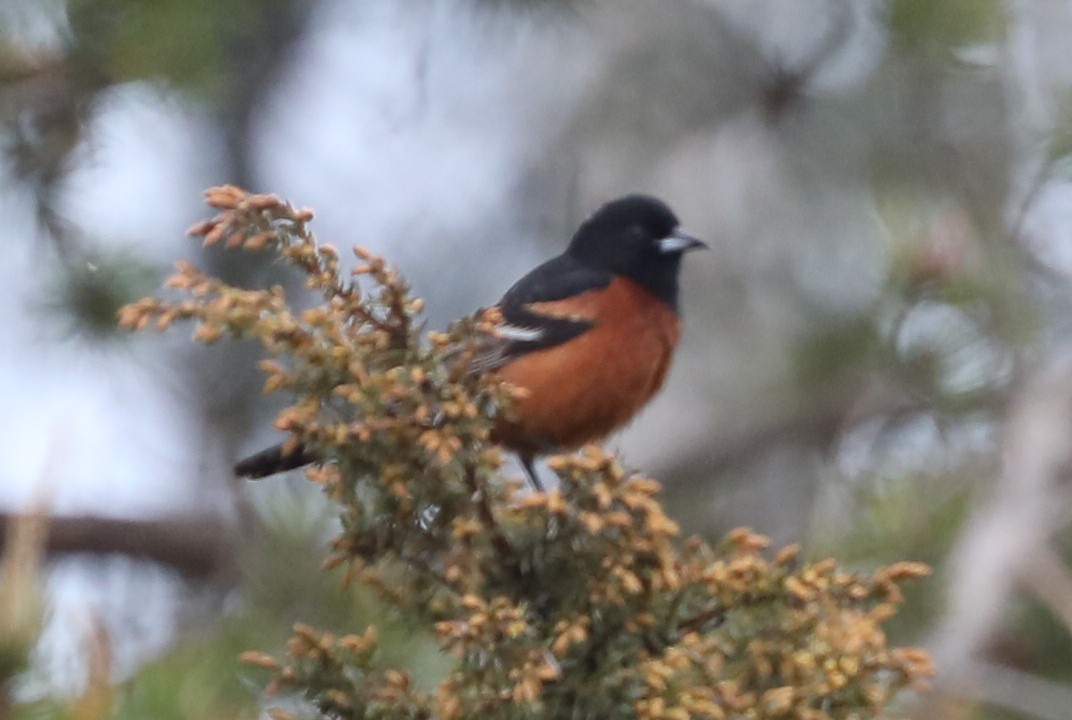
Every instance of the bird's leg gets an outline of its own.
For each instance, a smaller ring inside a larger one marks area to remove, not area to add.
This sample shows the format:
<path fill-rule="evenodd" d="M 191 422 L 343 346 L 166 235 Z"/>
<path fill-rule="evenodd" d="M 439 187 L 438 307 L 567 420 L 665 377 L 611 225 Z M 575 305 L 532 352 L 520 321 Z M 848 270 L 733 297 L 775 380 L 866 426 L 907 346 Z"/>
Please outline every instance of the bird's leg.
<path fill-rule="evenodd" d="M 518 454 L 519 461 L 527 476 L 528 481 L 535 491 L 542 493 L 545 491 L 534 466 L 534 457 L 529 454 Z"/>

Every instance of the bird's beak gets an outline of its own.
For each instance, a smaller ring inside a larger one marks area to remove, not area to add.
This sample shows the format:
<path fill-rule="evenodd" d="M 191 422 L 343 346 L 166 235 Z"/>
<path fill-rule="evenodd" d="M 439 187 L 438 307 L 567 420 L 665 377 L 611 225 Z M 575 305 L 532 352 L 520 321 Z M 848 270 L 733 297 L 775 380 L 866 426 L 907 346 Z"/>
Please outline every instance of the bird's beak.
<path fill-rule="evenodd" d="M 707 249 L 708 245 L 696 237 L 685 231 L 680 228 L 677 228 L 668 235 L 657 242 L 659 252 L 663 254 L 671 254 L 688 252 L 693 250 L 702 249 Z"/>

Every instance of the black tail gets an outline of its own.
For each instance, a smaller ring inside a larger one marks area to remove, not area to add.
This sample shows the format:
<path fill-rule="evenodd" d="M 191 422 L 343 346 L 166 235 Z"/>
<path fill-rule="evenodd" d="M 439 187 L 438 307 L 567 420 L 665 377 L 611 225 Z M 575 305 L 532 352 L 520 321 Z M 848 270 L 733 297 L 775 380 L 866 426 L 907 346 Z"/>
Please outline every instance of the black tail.
<path fill-rule="evenodd" d="M 307 452 L 303 446 L 299 445 L 289 452 L 284 454 L 284 446 L 280 444 L 269 448 L 243 459 L 235 464 L 234 471 L 237 476 L 252 479 L 257 479 L 294 469 L 314 462 L 315 458 Z"/>

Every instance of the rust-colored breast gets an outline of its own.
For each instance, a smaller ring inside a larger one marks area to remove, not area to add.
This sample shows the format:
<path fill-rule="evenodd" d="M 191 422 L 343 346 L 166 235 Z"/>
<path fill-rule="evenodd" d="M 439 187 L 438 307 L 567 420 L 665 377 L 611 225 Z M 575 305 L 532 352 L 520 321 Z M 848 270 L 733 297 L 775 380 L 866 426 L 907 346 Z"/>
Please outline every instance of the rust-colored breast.
<path fill-rule="evenodd" d="M 591 320 L 595 327 L 563 344 L 523 355 L 497 371 L 501 379 L 525 391 L 525 396 L 517 400 L 510 418 L 500 419 L 495 429 L 495 439 L 510 448 L 523 453 L 538 453 L 556 448 L 571 449 L 601 439 L 628 422 L 663 385 L 680 332 L 679 318 L 672 308 L 629 279 L 617 278 L 607 287 L 560 301 L 532 304 L 529 309 L 542 314 Z"/>

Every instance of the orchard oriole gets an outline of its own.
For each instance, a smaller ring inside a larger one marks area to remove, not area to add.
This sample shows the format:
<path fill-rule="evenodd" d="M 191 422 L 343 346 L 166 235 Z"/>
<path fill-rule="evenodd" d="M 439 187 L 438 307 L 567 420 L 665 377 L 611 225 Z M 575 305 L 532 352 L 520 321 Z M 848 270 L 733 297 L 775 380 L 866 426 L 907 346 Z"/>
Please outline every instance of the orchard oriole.
<path fill-rule="evenodd" d="M 629 421 L 660 390 L 680 335 L 678 308 L 680 263 L 684 253 L 707 245 L 681 230 L 677 217 L 665 203 L 647 195 L 628 195 L 604 205 L 580 226 L 565 252 L 532 270 L 507 291 L 497 306 L 503 320 L 494 343 L 473 360 L 473 371 L 494 373 L 496 377 L 522 390 L 509 413 L 497 418 L 491 438 L 516 453 L 534 486 L 542 488 L 533 467 L 534 457 L 548 452 L 573 449 L 603 438 Z M 279 445 L 240 461 L 234 468 L 239 476 L 257 478 L 298 467 L 316 460 L 300 447 L 286 454 Z"/>

